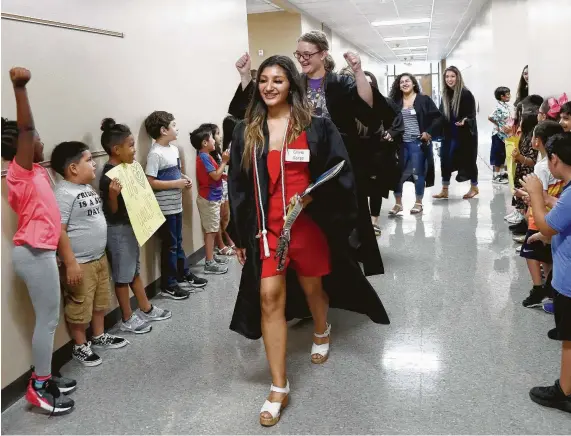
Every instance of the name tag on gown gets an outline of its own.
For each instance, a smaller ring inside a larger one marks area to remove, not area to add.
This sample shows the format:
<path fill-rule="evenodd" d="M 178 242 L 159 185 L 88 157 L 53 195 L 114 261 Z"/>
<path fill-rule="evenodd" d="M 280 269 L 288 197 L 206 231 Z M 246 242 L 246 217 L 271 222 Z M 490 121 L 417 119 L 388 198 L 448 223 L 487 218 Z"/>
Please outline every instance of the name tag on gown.
<path fill-rule="evenodd" d="M 309 162 L 310 160 L 310 150 L 306 149 L 288 149 L 286 152 L 286 156 L 285 160 L 288 162 Z"/>

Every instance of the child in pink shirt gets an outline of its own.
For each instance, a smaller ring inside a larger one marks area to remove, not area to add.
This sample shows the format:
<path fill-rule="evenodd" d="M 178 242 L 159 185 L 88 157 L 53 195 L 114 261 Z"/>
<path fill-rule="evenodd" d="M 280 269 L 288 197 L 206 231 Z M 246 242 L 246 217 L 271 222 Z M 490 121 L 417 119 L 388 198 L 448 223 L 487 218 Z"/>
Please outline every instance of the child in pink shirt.
<path fill-rule="evenodd" d="M 74 391 L 77 381 L 51 375 L 51 364 L 53 349 L 54 334 L 59 320 L 60 306 L 60 290 L 59 273 L 56 258 L 56 251 L 61 231 L 60 214 L 46 169 L 36 163 L 43 161 L 43 146 L 36 131 L 27 94 L 26 86 L 32 75 L 25 68 L 14 68 L 9 71 L 16 98 L 17 122 L 2 118 L 2 158 L 10 162 L 7 175 L 8 195 L 8 202 L 18 216 L 18 227 L 14 236 L 13 263 L 15 271 L 26 284 L 35 313 L 36 321 L 32 342 L 33 362 L 32 375 L 27 388 L 26 399 L 33 405 L 56 414 L 66 412 L 74 406 L 73 400 L 60 396 Z"/>

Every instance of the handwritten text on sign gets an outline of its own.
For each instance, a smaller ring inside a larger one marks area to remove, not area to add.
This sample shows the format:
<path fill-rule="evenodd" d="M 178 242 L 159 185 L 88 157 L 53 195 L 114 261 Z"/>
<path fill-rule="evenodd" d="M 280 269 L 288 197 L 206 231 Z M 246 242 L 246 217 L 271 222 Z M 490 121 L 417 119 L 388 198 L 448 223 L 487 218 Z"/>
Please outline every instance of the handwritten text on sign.
<path fill-rule="evenodd" d="M 121 192 L 135 235 L 140 246 L 143 246 L 165 221 L 165 219 L 156 199 L 154 193 L 140 164 L 136 161 L 131 164 L 119 164 L 105 174 L 112 179 L 117 178 L 122 186 Z"/>

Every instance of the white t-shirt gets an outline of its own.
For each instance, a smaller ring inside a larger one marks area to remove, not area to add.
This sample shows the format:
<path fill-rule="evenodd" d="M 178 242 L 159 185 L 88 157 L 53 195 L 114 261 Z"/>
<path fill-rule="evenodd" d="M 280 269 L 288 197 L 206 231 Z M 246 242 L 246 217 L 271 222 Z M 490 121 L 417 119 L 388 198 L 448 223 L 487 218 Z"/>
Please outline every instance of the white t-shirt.
<path fill-rule="evenodd" d="M 548 163 L 548 159 L 546 155 L 535 164 L 534 168 L 534 172 L 542 183 L 544 191 L 549 191 L 549 187 L 556 184 L 561 182 L 553 176 L 549 170 Z"/>
<path fill-rule="evenodd" d="M 148 155 L 146 169 L 146 174 L 159 180 L 168 181 L 178 180 L 182 178 L 181 171 L 179 152 L 178 148 L 171 144 L 164 146 L 154 142 Z M 177 214 L 182 212 L 182 189 L 171 189 L 167 190 L 161 190 L 155 191 L 155 195 L 161 210 L 165 216 L 170 215 Z"/>

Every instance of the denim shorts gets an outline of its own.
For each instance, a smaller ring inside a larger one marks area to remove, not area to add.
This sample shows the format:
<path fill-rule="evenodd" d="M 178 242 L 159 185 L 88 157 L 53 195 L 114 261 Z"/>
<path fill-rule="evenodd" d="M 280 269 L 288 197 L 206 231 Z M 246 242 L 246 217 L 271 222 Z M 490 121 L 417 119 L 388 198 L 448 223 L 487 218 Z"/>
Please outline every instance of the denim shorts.
<path fill-rule="evenodd" d="M 108 256 L 111 266 L 113 281 L 117 284 L 130 284 L 139 273 L 140 267 L 140 249 L 131 224 L 124 224 L 120 225 L 108 226 L 107 249 Z"/>

